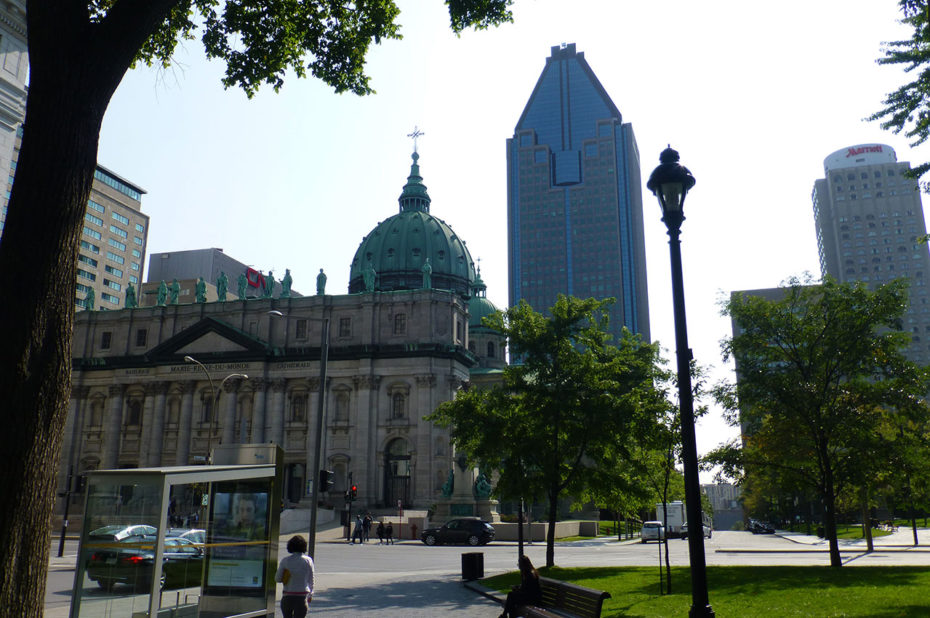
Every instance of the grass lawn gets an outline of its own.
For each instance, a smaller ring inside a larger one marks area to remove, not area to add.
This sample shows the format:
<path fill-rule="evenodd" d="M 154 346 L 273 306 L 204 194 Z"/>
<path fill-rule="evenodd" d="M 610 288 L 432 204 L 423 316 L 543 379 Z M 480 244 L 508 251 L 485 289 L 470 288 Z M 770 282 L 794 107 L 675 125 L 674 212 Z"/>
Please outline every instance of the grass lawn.
<path fill-rule="evenodd" d="M 837 527 L 837 539 L 865 539 L 864 531 L 861 525 L 853 525 L 839 524 Z M 884 530 L 873 528 L 872 533 L 873 538 L 875 538 L 891 534 L 891 530 Z"/>
<path fill-rule="evenodd" d="M 707 570 L 710 603 L 718 617 L 845 616 L 891 617 L 930 616 L 930 569 L 923 567 L 819 567 L 735 566 L 729 567 L 709 566 Z M 687 616 L 691 601 L 689 567 L 672 567 L 673 594 L 659 595 L 659 569 L 655 567 L 598 567 L 563 569 L 540 569 L 541 575 L 611 592 L 612 598 L 605 601 L 602 616 L 663 616 L 676 617 Z M 519 582 L 518 574 L 515 572 L 482 580 L 484 586 L 504 592 Z"/>

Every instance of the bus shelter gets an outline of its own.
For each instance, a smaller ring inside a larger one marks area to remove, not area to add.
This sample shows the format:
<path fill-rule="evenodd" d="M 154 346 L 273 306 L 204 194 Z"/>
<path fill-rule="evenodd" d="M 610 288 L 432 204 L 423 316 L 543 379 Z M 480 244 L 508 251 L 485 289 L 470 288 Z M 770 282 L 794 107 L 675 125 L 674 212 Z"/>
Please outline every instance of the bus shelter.
<path fill-rule="evenodd" d="M 112 616 L 181 618 L 194 616 L 205 618 L 274 616 L 275 580 L 283 474 L 281 464 L 266 463 L 250 465 L 219 465 L 103 470 L 88 473 L 84 516 L 71 605 L 71 618 L 100 618 Z M 282 461 L 271 452 L 265 461 Z"/>

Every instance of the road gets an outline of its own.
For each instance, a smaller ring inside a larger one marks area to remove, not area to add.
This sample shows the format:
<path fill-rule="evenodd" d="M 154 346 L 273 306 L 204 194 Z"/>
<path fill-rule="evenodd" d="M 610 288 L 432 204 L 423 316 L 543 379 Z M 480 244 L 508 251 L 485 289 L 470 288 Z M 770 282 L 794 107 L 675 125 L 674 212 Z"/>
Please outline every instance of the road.
<path fill-rule="evenodd" d="M 409 541 L 390 546 L 377 544 L 353 545 L 333 541 L 317 543 L 317 591 L 313 604 L 313 615 L 346 616 L 372 615 L 385 616 L 497 616 L 500 607 L 461 586 L 461 554 L 469 552 L 482 552 L 486 577 L 516 569 L 516 543 L 494 543 L 479 548 L 440 546 L 428 547 L 419 542 Z M 829 565 L 826 542 L 801 535 L 753 535 L 747 532 L 715 532 L 712 539 L 704 539 L 707 565 Z M 558 566 L 648 566 L 658 564 L 660 544 L 600 539 L 557 544 L 554 557 Z M 930 566 L 930 530 L 920 530 L 921 547 L 913 548 L 910 530 L 901 530 L 890 536 L 876 539 L 876 552 L 866 553 L 862 542 L 844 542 L 842 547 L 844 563 L 853 566 L 886 565 L 911 565 Z M 68 617 L 78 543 L 71 541 L 66 544 L 64 558 L 51 558 L 47 582 L 45 614 L 48 618 Z M 672 565 L 688 565 L 688 542 L 676 539 L 669 541 L 669 558 Z M 545 564 L 545 544 L 526 545 L 526 552 L 536 565 Z M 285 538 L 279 548 L 279 555 L 285 555 Z M 178 591 L 169 591 L 164 598 L 178 596 Z M 53 546 L 53 557 L 57 552 L 57 541 Z"/>

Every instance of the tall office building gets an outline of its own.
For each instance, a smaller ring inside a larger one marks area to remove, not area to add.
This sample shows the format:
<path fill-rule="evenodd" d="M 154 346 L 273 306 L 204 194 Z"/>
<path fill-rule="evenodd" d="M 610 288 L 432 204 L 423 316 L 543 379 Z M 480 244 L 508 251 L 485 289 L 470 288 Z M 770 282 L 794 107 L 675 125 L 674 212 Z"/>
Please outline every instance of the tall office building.
<path fill-rule="evenodd" d="M 509 296 L 511 307 L 524 299 L 537 311 L 544 311 L 553 305 L 559 293 L 585 298 L 615 297 L 617 301 L 610 311 L 611 331 L 617 336 L 623 325 L 649 340 L 649 325 L 639 155 L 631 124 L 622 122 L 622 116 L 574 43 L 553 48 L 512 136 L 507 142 L 508 192 Z"/>
<path fill-rule="evenodd" d="M 815 181 L 812 195 L 819 254 L 823 275 L 829 274 L 839 281 L 861 280 L 877 286 L 898 277 L 907 277 L 910 281 L 910 303 L 904 319 L 904 329 L 911 334 L 912 340 L 908 353 L 909 359 L 922 364 L 930 364 L 930 308 L 926 284 L 930 276 L 930 253 L 926 244 L 919 243 L 918 239 L 927 233 L 917 180 L 904 176 L 911 164 L 897 161 L 896 152 L 890 146 L 879 144 L 863 144 L 838 150 L 824 160 L 824 178 Z"/>
<path fill-rule="evenodd" d="M 145 191 L 98 164 L 94 176 L 91 195 L 86 208 L 78 258 L 75 304 L 80 308 L 85 307 L 89 290 L 94 289 L 95 308 L 99 310 L 110 310 L 124 307 L 127 286 L 131 284 L 138 298 L 143 272 L 149 217 L 141 212 L 141 197 Z"/>
<path fill-rule="evenodd" d="M 3 194 L 0 198 L 0 235 L 2 235 L 15 169 L 14 149 L 21 132 L 25 112 L 28 63 L 26 29 L 26 11 L 25 0 L 10 0 L 0 5 L 0 170 L 8 170 L 8 177 Z"/>

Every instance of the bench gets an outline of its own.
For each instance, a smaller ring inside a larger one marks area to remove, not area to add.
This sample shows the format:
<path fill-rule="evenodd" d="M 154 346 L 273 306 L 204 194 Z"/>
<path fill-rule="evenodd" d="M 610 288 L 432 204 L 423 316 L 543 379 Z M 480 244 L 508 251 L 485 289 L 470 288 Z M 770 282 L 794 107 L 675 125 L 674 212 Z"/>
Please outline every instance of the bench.
<path fill-rule="evenodd" d="M 530 606 L 525 606 L 518 608 L 517 615 L 529 617 L 546 618 L 563 618 L 569 616 L 575 616 L 581 618 L 599 618 L 604 600 L 612 597 L 609 592 L 592 589 L 570 583 L 544 577 L 540 577 L 540 583 L 542 591 L 542 599 L 538 605 Z"/>

